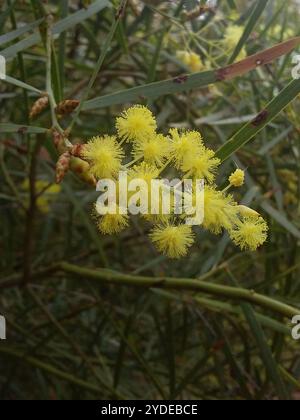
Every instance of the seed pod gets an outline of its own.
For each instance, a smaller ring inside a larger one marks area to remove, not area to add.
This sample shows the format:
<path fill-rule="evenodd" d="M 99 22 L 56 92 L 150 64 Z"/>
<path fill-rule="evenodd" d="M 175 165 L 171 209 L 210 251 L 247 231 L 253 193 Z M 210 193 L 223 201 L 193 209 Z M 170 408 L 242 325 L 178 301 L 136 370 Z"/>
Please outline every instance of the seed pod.
<path fill-rule="evenodd" d="M 89 170 L 90 168 L 89 164 L 85 161 L 77 157 L 72 156 L 70 160 L 70 169 L 76 174 L 85 182 L 91 185 L 95 186 L 96 184 L 96 180 Z"/>
<path fill-rule="evenodd" d="M 69 169 L 70 165 L 70 160 L 71 156 L 69 152 L 64 152 L 59 158 L 56 165 L 56 181 L 57 183 L 61 183 L 61 182 L 65 176 Z"/>
<path fill-rule="evenodd" d="M 46 109 L 49 103 L 49 99 L 48 96 L 44 96 L 40 98 L 33 104 L 29 115 L 30 119 L 32 119 L 36 117 L 38 115 L 44 110 Z"/>
<path fill-rule="evenodd" d="M 75 100 L 64 100 L 58 104 L 55 110 L 56 114 L 64 116 L 64 115 L 71 114 L 78 106 L 80 102 L 81 101 Z"/>

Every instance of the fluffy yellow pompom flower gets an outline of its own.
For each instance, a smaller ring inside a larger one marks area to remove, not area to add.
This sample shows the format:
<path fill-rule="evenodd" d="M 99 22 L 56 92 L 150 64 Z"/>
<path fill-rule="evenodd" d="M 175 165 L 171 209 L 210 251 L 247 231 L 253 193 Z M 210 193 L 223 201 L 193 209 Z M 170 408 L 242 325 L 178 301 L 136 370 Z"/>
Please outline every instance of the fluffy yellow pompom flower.
<path fill-rule="evenodd" d="M 169 133 L 171 134 L 170 155 L 173 160 L 174 160 L 176 169 L 181 169 L 183 162 L 193 158 L 193 156 L 200 154 L 203 147 L 202 136 L 199 132 L 195 131 L 184 131 L 180 134 L 177 129 L 171 129 Z"/>
<path fill-rule="evenodd" d="M 243 220 L 238 222 L 235 226 L 230 232 L 230 236 L 234 243 L 238 246 L 243 250 L 249 250 L 254 251 L 266 241 L 267 237 L 268 226 L 263 218 L 259 216 L 258 217 L 248 216 L 243 219 Z"/>
<path fill-rule="evenodd" d="M 231 25 L 233 26 L 228 26 L 225 31 L 224 37 L 224 41 L 223 41 L 226 47 L 226 48 L 231 49 L 235 47 L 240 39 L 244 31 L 244 28 L 241 26 L 235 25 Z"/>
<path fill-rule="evenodd" d="M 132 169 L 129 170 L 128 175 L 128 179 L 131 180 L 136 178 L 141 179 L 147 182 L 150 187 L 151 183 L 151 180 L 158 178 L 159 174 L 159 170 L 154 166 L 146 163 L 147 162 L 143 162 L 139 165 L 135 165 Z"/>
<path fill-rule="evenodd" d="M 119 233 L 127 227 L 129 218 L 127 215 L 118 214 L 118 211 L 117 214 L 107 214 L 101 217 L 101 218 L 98 223 L 98 227 L 100 231 L 104 234 L 112 235 L 113 234 Z"/>
<path fill-rule="evenodd" d="M 273 28 L 270 28 L 270 33 L 272 36 L 279 37 L 283 36 L 286 40 L 287 39 L 294 37 L 296 35 L 294 30 L 291 28 L 286 28 L 283 32 L 283 28 L 282 25 L 278 24 L 275 25 L 271 27 Z"/>
<path fill-rule="evenodd" d="M 140 105 L 136 105 L 123 112 L 121 116 L 116 119 L 116 127 L 119 137 L 124 138 L 128 141 L 137 142 L 143 141 L 155 133 L 157 126 L 156 121 L 152 113 L 149 109 L 145 107 Z"/>
<path fill-rule="evenodd" d="M 231 195 L 226 195 L 222 192 L 217 190 L 211 186 L 206 186 L 204 192 L 204 217 L 203 226 L 207 229 L 216 234 L 220 233 L 224 229 L 230 229 L 237 218 L 238 209 Z"/>
<path fill-rule="evenodd" d="M 49 213 L 51 203 L 55 200 L 55 196 L 61 192 L 61 188 L 60 185 L 52 184 L 47 181 L 41 180 L 37 180 L 35 183 L 36 194 L 37 192 L 38 196 L 36 200 L 36 204 L 38 209 L 41 213 L 45 214 Z M 22 189 L 29 192 L 30 187 L 30 183 L 27 178 L 22 185 Z M 29 205 L 29 200 L 27 197 L 24 204 L 27 206 Z"/>
<path fill-rule="evenodd" d="M 245 174 L 243 170 L 239 169 L 238 169 L 234 172 L 233 172 L 229 178 L 230 185 L 234 186 L 235 187 L 241 187 L 244 183 L 245 178 Z"/>
<path fill-rule="evenodd" d="M 194 235 L 191 226 L 186 225 L 182 225 L 176 226 L 169 224 L 156 227 L 150 235 L 151 240 L 153 241 L 158 250 L 167 256 L 171 258 L 177 259 L 182 257 L 186 255 L 189 249 L 192 245 L 194 241 Z"/>
<path fill-rule="evenodd" d="M 132 181 L 136 179 L 145 181 L 147 186 L 147 190 L 145 192 L 144 189 L 139 190 L 139 193 L 142 200 L 147 200 L 148 208 L 146 209 L 148 214 L 152 213 L 151 212 L 151 181 L 159 178 L 159 171 L 156 166 L 150 165 L 143 161 L 140 165 L 137 165 L 128 171 L 128 182 Z M 129 199 L 135 194 L 133 192 L 129 192 Z"/>
<path fill-rule="evenodd" d="M 196 155 L 188 155 L 184 158 L 181 166 L 181 170 L 186 173 L 186 177 L 191 176 L 198 179 L 206 179 L 210 183 L 215 179 L 215 175 L 217 171 L 217 169 L 220 164 L 220 160 L 215 157 L 215 153 L 211 150 L 204 147 L 202 147 L 201 152 Z"/>
<path fill-rule="evenodd" d="M 204 66 L 199 55 L 195 53 L 191 52 L 190 55 L 189 66 L 193 72 L 198 72 L 202 70 L 203 70 Z"/>
<path fill-rule="evenodd" d="M 176 54 L 177 58 L 184 64 L 191 69 L 192 72 L 196 72 L 201 71 L 204 67 L 204 66 L 199 55 L 193 52 L 183 51 L 178 51 Z"/>
<path fill-rule="evenodd" d="M 111 178 L 115 176 L 120 171 L 121 167 L 121 163 L 124 156 L 124 152 L 118 143 L 115 137 L 106 135 L 102 137 L 95 137 L 90 140 L 83 148 L 82 157 L 86 159 L 90 164 L 90 171 L 95 177 L 100 178 Z"/>
<path fill-rule="evenodd" d="M 236 59 L 236 61 L 240 61 L 246 58 L 247 56 L 247 52 L 244 46 L 243 48 L 240 52 Z"/>
<path fill-rule="evenodd" d="M 154 134 L 146 140 L 141 142 L 135 143 L 134 148 L 134 155 L 135 159 L 141 158 L 143 157 L 145 162 L 150 164 L 154 166 L 155 165 L 161 167 L 169 153 L 170 149 L 170 143 L 168 139 L 164 135 L 160 134 Z"/>

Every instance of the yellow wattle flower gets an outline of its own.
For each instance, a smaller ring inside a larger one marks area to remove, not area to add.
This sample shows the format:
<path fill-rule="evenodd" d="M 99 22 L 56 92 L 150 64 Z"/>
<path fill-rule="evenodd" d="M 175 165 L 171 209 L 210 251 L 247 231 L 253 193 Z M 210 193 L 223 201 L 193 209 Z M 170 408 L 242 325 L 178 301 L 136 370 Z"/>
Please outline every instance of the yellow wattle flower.
<path fill-rule="evenodd" d="M 191 68 L 192 72 L 199 72 L 204 69 L 204 66 L 200 57 L 198 54 L 192 52 L 191 54 L 190 52 L 189 67 Z"/>
<path fill-rule="evenodd" d="M 204 216 L 203 227 L 212 232 L 216 234 L 220 233 L 223 229 L 230 229 L 235 222 L 237 218 L 238 209 L 231 195 L 227 195 L 224 193 L 215 189 L 215 187 L 211 186 L 205 186 L 204 195 Z"/>
<path fill-rule="evenodd" d="M 161 167 L 168 156 L 170 149 L 170 142 L 166 137 L 161 134 L 154 134 L 144 141 L 135 143 L 134 148 L 134 159 L 143 158 L 145 162 L 151 165 Z"/>
<path fill-rule="evenodd" d="M 240 187 L 244 184 L 245 178 L 245 174 L 243 170 L 239 169 L 238 169 L 230 175 L 229 179 L 230 185 L 231 185 L 235 187 Z"/>
<path fill-rule="evenodd" d="M 248 216 L 237 222 L 234 228 L 229 231 L 232 241 L 243 250 L 249 250 L 254 251 L 258 249 L 267 239 L 268 226 L 265 221 L 262 217 L 254 217 Z"/>
<path fill-rule="evenodd" d="M 231 25 L 226 28 L 223 42 L 226 49 L 230 49 L 235 48 L 242 35 L 245 29 L 241 26 L 235 25 Z"/>
<path fill-rule="evenodd" d="M 177 259 L 183 257 L 187 254 L 188 250 L 192 245 L 194 241 L 194 235 L 191 226 L 185 225 L 180 225 L 176 226 L 168 223 L 164 225 L 155 227 L 150 235 L 151 239 L 159 251 L 165 255 L 171 258 Z"/>
<path fill-rule="evenodd" d="M 246 58 L 247 56 L 247 52 L 244 46 L 243 48 L 240 52 L 235 61 L 240 61 Z"/>
<path fill-rule="evenodd" d="M 128 216 L 124 215 L 116 214 L 107 214 L 100 219 L 98 223 L 98 227 L 100 231 L 104 234 L 112 235 L 113 234 L 119 233 L 123 230 L 128 226 Z"/>
<path fill-rule="evenodd" d="M 154 134 L 157 128 L 157 124 L 155 119 L 151 111 L 147 107 L 140 105 L 136 105 L 124 111 L 121 116 L 116 119 L 116 127 L 118 134 L 119 138 L 124 138 L 128 141 L 136 142 L 140 142 L 146 140 L 150 136 Z"/>
<path fill-rule="evenodd" d="M 204 69 L 204 66 L 202 62 L 201 57 L 197 54 L 193 52 L 183 51 L 178 51 L 176 54 L 177 58 L 186 66 L 189 67 L 192 72 L 198 72 Z"/>
<path fill-rule="evenodd" d="M 38 209 L 41 213 L 45 214 L 49 213 L 51 203 L 55 200 L 55 196 L 61 192 L 61 187 L 57 184 L 52 184 L 47 181 L 41 180 L 37 180 L 35 183 L 35 189 L 38 196 L 36 200 L 36 205 Z M 22 185 L 22 189 L 25 191 L 29 191 L 30 185 L 29 181 L 27 178 Z M 29 200 L 26 198 L 26 205 L 28 204 Z"/>
<path fill-rule="evenodd" d="M 150 165 L 143 161 L 140 165 L 136 165 L 128 171 L 128 182 L 133 181 L 136 179 L 145 181 L 147 186 L 147 192 L 142 189 L 138 192 L 143 202 L 147 202 L 147 209 L 145 209 L 150 215 L 151 211 L 151 181 L 159 178 L 159 171 L 156 166 Z M 129 192 L 128 196 L 130 201 L 131 197 L 135 195 L 135 192 Z"/>
<path fill-rule="evenodd" d="M 128 171 L 128 179 L 129 181 L 136 178 L 141 179 L 147 182 L 147 183 L 150 189 L 151 186 L 151 180 L 156 179 L 159 177 L 159 170 L 153 165 L 151 165 L 143 161 L 140 165 L 136 165 Z"/>
<path fill-rule="evenodd" d="M 200 179 L 204 179 L 211 183 L 214 181 L 217 170 L 220 164 L 220 160 L 215 157 L 215 153 L 211 150 L 204 147 L 202 147 L 200 153 L 192 155 L 188 155 L 184 158 L 181 166 L 181 170 L 186 173 L 186 177 L 192 176 L 193 178 Z"/>
<path fill-rule="evenodd" d="M 278 24 L 277 24 L 273 26 L 272 26 L 269 31 L 272 36 L 279 37 L 282 35 L 284 38 L 285 39 L 291 38 L 295 36 L 296 35 L 295 31 L 291 28 L 285 28 L 284 31 L 282 25 Z"/>
<path fill-rule="evenodd" d="M 98 136 L 93 138 L 84 146 L 82 153 L 82 157 L 86 159 L 90 164 L 90 172 L 96 177 L 100 179 L 103 178 L 112 178 L 117 175 L 121 168 L 122 159 L 124 158 L 124 151 L 117 142 L 116 137 L 106 135 L 102 137 Z"/>
<path fill-rule="evenodd" d="M 203 141 L 201 133 L 194 131 L 182 131 L 180 134 L 178 130 L 174 128 L 169 131 L 171 137 L 170 150 L 170 156 L 174 161 L 176 169 L 181 169 L 183 162 L 193 158 L 193 156 L 200 154 L 203 147 Z"/>

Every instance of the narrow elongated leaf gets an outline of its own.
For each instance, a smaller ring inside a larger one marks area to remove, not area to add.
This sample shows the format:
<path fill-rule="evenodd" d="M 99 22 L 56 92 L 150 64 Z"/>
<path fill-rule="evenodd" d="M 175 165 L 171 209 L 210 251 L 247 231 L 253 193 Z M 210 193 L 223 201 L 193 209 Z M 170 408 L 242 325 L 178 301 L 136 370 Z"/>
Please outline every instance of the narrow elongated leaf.
<path fill-rule="evenodd" d="M 4 80 L 3 78 L 2 81 L 6 82 L 21 88 L 34 92 L 38 94 L 39 94 L 43 93 L 38 89 L 19 80 L 9 76 L 6 76 Z"/>
<path fill-rule="evenodd" d="M 260 17 L 265 9 L 267 5 L 269 0 L 257 0 L 257 4 L 245 28 L 241 38 L 238 43 L 229 61 L 230 64 L 233 63 L 238 56 L 244 46 L 249 38 Z"/>
<path fill-rule="evenodd" d="M 260 351 L 262 360 L 263 361 L 270 380 L 274 383 L 274 385 L 277 390 L 279 396 L 283 399 L 288 399 L 289 395 L 284 383 L 282 379 L 277 365 L 267 341 L 267 339 L 261 325 L 251 304 L 245 302 L 241 302 L 240 305 L 251 330 L 254 336 Z M 229 270 L 229 274 L 231 278 L 231 282 L 237 287 L 239 287 L 239 283 L 233 274 Z"/>
<path fill-rule="evenodd" d="M 289 221 L 285 215 L 281 213 L 273 207 L 266 201 L 264 201 L 261 205 L 261 206 L 264 210 L 266 212 L 275 220 L 276 220 L 278 224 L 282 226 L 295 237 L 300 239 L 300 232 L 293 223 Z"/>
<path fill-rule="evenodd" d="M 217 155 L 221 161 L 225 160 L 247 143 L 266 126 L 277 117 L 280 112 L 286 108 L 286 106 L 296 98 L 300 92 L 300 80 L 293 80 L 288 86 L 281 91 L 279 95 L 274 98 L 254 119 L 243 127 L 217 151 Z"/>
<path fill-rule="evenodd" d="M 8 6 L 4 12 L 0 14 L 0 33 L 2 32 L 4 24 L 6 20 L 10 14 L 16 2 L 16 0 L 15 0 L 11 3 L 12 4 Z"/>
<path fill-rule="evenodd" d="M 0 46 L 6 43 L 10 42 L 24 34 L 34 29 L 38 26 L 39 26 L 43 19 L 39 19 L 39 20 L 29 24 L 22 26 L 17 29 L 0 36 Z"/>
<path fill-rule="evenodd" d="M 48 131 L 47 128 L 30 126 L 13 124 L 9 123 L 1 123 L 0 126 L 0 133 L 12 133 L 37 134 L 44 133 Z"/>
<path fill-rule="evenodd" d="M 288 53 L 296 47 L 300 42 L 300 37 L 298 37 L 277 45 L 269 49 L 249 57 L 239 62 L 226 67 L 211 71 L 189 74 L 158 82 L 146 84 L 93 99 L 86 102 L 83 106 L 83 110 L 91 110 L 106 107 L 113 105 L 134 102 L 139 102 L 145 99 L 155 99 L 165 95 L 179 93 L 201 88 L 217 82 L 231 80 L 239 76 L 241 76 L 262 65 L 269 63 L 283 55 Z"/>
<path fill-rule="evenodd" d="M 286 389 L 283 381 L 280 375 L 279 370 L 270 348 L 268 344 L 267 339 L 251 305 L 247 303 L 241 303 L 241 306 L 258 345 L 260 350 L 261 356 L 269 376 L 277 390 L 278 394 L 283 399 L 288 399 L 289 395 Z"/>
<path fill-rule="evenodd" d="M 5 347 L 1 347 L 0 350 L 1 353 L 22 360 L 23 363 L 26 363 L 32 366 L 48 373 L 69 383 L 77 386 L 84 389 L 97 393 L 97 394 L 102 393 L 102 389 L 93 383 L 87 382 L 78 378 L 70 373 L 63 371 L 60 367 L 59 369 L 52 365 L 42 361 L 38 358 L 35 358 L 24 354 L 24 352 L 16 350 L 12 348 Z"/>
<path fill-rule="evenodd" d="M 61 20 L 54 25 L 52 30 L 53 36 L 58 35 L 91 17 L 105 8 L 110 6 L 112 4 L 107 0 L 97 0 L 84 10 L 84 8 L 73 14 Z M 7 59 L 15 57 L 17 53 L 21 52 L 39 43 L 41 40 L 40 34 L 35 34 L 5 49 L 0 54 Z"/>

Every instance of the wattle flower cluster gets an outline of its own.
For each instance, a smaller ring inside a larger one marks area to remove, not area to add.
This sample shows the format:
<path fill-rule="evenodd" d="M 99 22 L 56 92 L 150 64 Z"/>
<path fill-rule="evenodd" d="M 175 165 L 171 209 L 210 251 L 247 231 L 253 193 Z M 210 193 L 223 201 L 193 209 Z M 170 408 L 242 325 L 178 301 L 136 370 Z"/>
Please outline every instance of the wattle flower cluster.
<path fill-rule="evenodd" d="M 227 192 L 229 188 L 242 186 L 244 182 L 244 172 L 239 169 L 230 175 L 228 187 L 222 191 L 216 186 L 215 181 L 220 162 L 213 151 L 205 146 L 202 136 L 199 131 L 194 131 L 171 129 L 166 136 L 157 132 L 157 123 L 151 111 L 146 107 L 137 105 L 126 110 L 116 120 L 116 135 L 110 136 L 94 137 L 82 148 L 81 157 L 89 163 L 91 174 L 98 180 L 108 178 L 117 181 L 117 176 L 120 171 L 126 171 L 129 180 L 142 179 L 150 186 L 152 180 L 158 179 L 172 168 L 181 180 L 188 179 L 205 179 L 204 196 L 204 218 L 200 225 L 214 234 L 219 234 L 227 230 L 233 242 L 243 250 L 255 250 L 267 240 L 267 224 L 257 212 L 247 207 L 238 205 L 231 194 Z M 174 213 L 168 214 L 163 213 L 151 215 L 150 209 L 148 214 L 140 215 L 152 225 L 150 237 L 158 250 L 171 258 L 177 258 L 184 257 L 194 242 L 195 238 L 193 227 L 185 223 L 187 216 L 184 212 L 179 215 Z M 97 217 L 97 223 L 100 230 L 103 234 L 112 234 L 119 233 L 129 225 L 130 217 L 118 210 L 117 214 L 108 214 Z M 132 160 L 125 164 L 125 142 L 130 143 L 132 154 Z M 119 210 L 120 203 L 115 203 Z"/>

